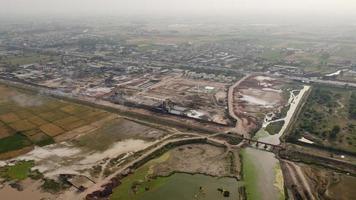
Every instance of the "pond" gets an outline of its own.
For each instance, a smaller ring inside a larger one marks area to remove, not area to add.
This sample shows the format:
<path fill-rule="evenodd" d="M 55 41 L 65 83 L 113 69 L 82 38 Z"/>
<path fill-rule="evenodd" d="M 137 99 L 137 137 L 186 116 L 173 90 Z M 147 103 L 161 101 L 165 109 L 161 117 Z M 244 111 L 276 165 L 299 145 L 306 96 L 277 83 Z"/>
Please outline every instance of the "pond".
<path fill-rule="evenodd" d="M 134 173 L 133 177 L 128 177 L 124 179 L 122 185 L 115 189 L 113 194 L 111 197 L 112 200 L 155 200 L 159 199 L 172 200 L 193 200 L 197 199 L 202 200 L 216 200 L 218 199 L 235 200 L 239 198 L 239 193 L 238 189 L 239 183 L 235 178 L 218 178 L 200 174 L 175 173 L 168 177 L 160 177 L 152 179 L 140 180 L 141 179 L 131 180 L 137 178 Z M 229 191 L 229 197 L 224 197 L 223 191 Z M 126 187 L 127 183 L 129 183 L 130 187 Z"/>

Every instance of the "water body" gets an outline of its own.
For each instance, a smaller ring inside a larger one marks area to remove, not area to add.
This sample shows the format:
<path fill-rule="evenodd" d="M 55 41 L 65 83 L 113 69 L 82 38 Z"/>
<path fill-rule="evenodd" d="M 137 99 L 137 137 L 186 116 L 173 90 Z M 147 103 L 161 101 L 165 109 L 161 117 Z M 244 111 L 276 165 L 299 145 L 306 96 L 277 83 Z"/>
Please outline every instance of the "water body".
<path fill-rule="evenodd" d="M 243 167 L 244 177 L 247 195 L 248 199 L 259 200 L 263 200 L 284 199 L 283 177 L 279 162 L 272 153 L 250 148 L 246 148 L 243 152 Z M 259 130 L 254 139 L 264 142 L 275 144 L 279 144 L 280 142 L 279 138 L 281 137 L 299 104 L 301 99 L 305 92 L 309 91 L 309 86 L 304 86 L 297 96 L 295 96 L 292 90 L 291 95 L 289 102 L 290 104 L 290 108 L 285 118 L 280 119 L 286 121 L 279 133 L 274 135 L 271 135 L 262 128 Z M 266 123 L 263 127 L 267 127 Z"/>
<path fill-rule="evenodd" d="M 247 148 L 242 151 L 243 161 L 243 169 L 244 183 L 246 190 L 247 198 L 253 200 L 273 200 L 284 199 L 283 178 L 281 170 L 279 165 L 279 161 L 275 158 L 274 154 L 267 152 L 251 148 Z"/>
<path fill-rule="evenodd" d="M 273 200 L 284 199 L 284 188 L 283 177 L 279 162 L 275 157 L 276 156 L 272 153 L 252 148 L 247 148 L 242 151 L 243 163 L 243 175 L 244 177 L 247 196 L 248 199 L 259 200 Z M 262 128 L 256 135 L 255 139 L 257 139 L 260 141 L 266 142 L 274 144 L 279 144 L 279 135 L 270 135 Z"/>
<path fill-rule="evenodd" d="M 150 184 L 151 188 L 147 191 L 139 191 L 136 195 L 131 191 L 120 191 L 123 192 L 127 192 L 131 193 L 130 198 L 132 200 L 159 200 L 157 199 L 168 200 L 216 200 L 220 199 L 229 200 L 235 200 L 239 198 L 238 188 L 239 184 L 237 180 L 233 178 L 218 178 L 205 175 L 197 174 L 192 175 L 184 173 L 176 173 L 168 177 L 160 177 L 150 180 L 149 186 Z M 229 197 L 224 197 L 222 193 L 217 189 L 220 188 L 229 191 L 230 193 Z M 110 200 L 121 200 L 124 195 L 120 197 L 120 195 L 113 195 Z"/>

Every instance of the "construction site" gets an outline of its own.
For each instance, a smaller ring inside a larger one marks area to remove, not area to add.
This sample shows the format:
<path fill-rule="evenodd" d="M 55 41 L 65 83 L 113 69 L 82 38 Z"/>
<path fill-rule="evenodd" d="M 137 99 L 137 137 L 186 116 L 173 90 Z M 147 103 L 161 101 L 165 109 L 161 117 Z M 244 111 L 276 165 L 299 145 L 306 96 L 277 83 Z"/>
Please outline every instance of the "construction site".
<path fill-rule="evenodd" d="M 229 84 L 225 83 L 207 80 L 201 80 L 186 78 L 182 72 L 175 72 L 167 74 L 161 74 L 154 76 L 144 76 L 140 78 L 128 81 L 117 86 L 110 94 L 109 98 L 112 102 L 139 107 L 147 108 L 156 111 L 189 118 L 201 121 L 212 122 L 221 125 L 231 125 L 232 121 L 229 116 L 227 110 L 227 91 Z"/>

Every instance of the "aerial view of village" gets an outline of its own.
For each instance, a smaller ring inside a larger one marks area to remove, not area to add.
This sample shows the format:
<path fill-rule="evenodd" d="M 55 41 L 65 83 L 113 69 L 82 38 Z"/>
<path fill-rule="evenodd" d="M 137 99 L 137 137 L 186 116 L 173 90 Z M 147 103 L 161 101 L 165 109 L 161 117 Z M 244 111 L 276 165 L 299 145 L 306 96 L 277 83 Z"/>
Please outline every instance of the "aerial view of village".
<path fill-rule="evenodd" d="M 242 21 L 192 18 L 126 17 L 91 16 L 86 18 L 0 18 L 0 199 L 14 200 L 181 200 L 353 200 L 356 196 L 356 24 L 265 23 L 257 23 L 253 20 Z"/>

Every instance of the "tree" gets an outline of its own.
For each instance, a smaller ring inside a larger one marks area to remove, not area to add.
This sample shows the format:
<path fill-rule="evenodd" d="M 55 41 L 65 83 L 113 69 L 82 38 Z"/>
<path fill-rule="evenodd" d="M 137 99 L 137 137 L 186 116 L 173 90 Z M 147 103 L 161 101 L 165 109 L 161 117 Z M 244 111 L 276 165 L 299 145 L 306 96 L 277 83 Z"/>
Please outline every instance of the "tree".
<path fill-rule="evenodd" d="M 332 130 L 330 134 L 330 138 L 333 139 L 335 139 L 337 135 L 340 131 L 341 129 L 339 125 L 335 125 Z"/>

